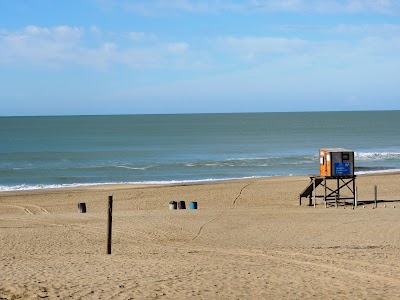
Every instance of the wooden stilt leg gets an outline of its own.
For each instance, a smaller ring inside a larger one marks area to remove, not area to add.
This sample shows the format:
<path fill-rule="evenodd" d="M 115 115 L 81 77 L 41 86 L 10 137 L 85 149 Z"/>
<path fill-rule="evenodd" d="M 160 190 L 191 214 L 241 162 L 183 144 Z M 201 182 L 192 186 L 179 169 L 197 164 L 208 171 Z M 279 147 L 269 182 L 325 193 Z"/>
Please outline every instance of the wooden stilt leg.
<path fill-rule="evenodd" d="M 315 179 L 314 177 L 313 184 L 313 193 L 314 203 L 314 207 L 316 207 L 316 192 L 315 188 L 316 190 L 316 184 Z"/>
<path fill-rule="evenodd" d="M 327 208 L 327 202 L 326 198 L 327 194 L 326 196 L 327 193 L 326 188 L 327 190 L 326 183 L 326 178 L 324 178 L 324 198 L 325 208 Z"/>

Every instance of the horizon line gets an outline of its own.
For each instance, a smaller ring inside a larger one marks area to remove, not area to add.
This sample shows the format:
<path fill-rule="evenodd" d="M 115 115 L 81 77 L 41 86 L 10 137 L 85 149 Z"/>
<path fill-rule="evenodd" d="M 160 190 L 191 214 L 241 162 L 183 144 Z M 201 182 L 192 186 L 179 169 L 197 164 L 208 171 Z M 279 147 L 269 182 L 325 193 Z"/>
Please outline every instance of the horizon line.
<path fill-rule="evenodd" d="M 342 110 L 310 111 L 265 111 L 231 112 L 198 112 L 168 113 L 126 113 L 104 114 L 65 114 L 33 115 L 0 115 L 0 118 L 12 118 L 35 117 L 85 117 L 108 116 L 148 116 L 155 115 L 153 116 L 162 115 L 207 115 L 216 114 L 255 114 L 278 113 L 331 113 L 346 112 L 344 113 L 353 112 L 381 112 L 396 111 L 400 111 L 400 109 L 374 109 L 372 110 Z"/>

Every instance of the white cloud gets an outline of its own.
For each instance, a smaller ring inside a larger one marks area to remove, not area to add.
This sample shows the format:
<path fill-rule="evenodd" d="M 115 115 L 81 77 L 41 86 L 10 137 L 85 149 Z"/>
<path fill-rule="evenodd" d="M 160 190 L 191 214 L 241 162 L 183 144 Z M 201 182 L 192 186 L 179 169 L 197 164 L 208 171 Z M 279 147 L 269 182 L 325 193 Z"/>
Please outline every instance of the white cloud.
<path fill-rule="evenodd" d="M 288 53 L 300 50 L 308 43 L 304 40 L 296 38 L 289 39 L 287 38 L 263 37 L 244 37 L 240 38 L 234 37 L 223 37 L 216 40 L 218 45 L 222 46 L 225 50 L 229 51 L 245 53 L 257 53 L 261 54 L 274 53 Z"/>
<path fill-rule="evenodd" d="M 255 11 L 278 12 L 308 12 L 326 14 L 334 14 L 343 13 L 350 14 L 367 13 L 390 14 L 399 14 L 400 5 L 399 1 L 393 0 L 347 0 L 345 1 L 335 0 L 262 0 L 251 0 L 241 8 Z"/>
<path fill-rule="evenodd" d="M 157 8 L 166 9 L 174 9 L 189 12 L 207 12 L 212 11 L 215 7 L 216 6 L 212 3 L 214 2 L 206 1 L 199 1 L 193 2 L 195 1 L 181 0 L 160 0 L 155 2 L 155 4 Z"/>
<path fill-rule="evenodd" d="M 100 34 L 101 32 L 101 30 L 95 25 L 91 25 L 90 27 L 90 31 L 96 34 Z"/>
<path fill-rule="evenodd" d="M 153 42 L 157 41 L 157 36 L 154 34 L 150 34 L 142 32 L 130 32 L 126 34 L 126 35 L 128 39 L 138 42 L 149 41 Z"/>
<path fill-rule="evenodd" d="M 104 43 L 102 47 L 104 51 L 109 53 L 114 52 L 117 50 L 117 46 L 115 44 L 111 43 Z"/>
<path fill-rule="evenodd" d="M 109 9 L 121 9 L 132 13 L 144 15 L 160 15 L 180 13 L 215 13 L 225 11 L 232 11 L 246 13 L 250 13 L 293 12 L 307 12 L 325 14 L 353 14 L 366 13 L 389 14 L 399 14 L 400 6 L 400 1 L 394 0 L 249 0 L 245 1 L 223 0 L 206 0 L 200 1 L 178 0 L 139 0 L 132 2 L 128 2 L 120 0 L 97 0 L 101 8 L 107 7 Z"/>
<path fill-rule="evenodd" d="M 345 9 L 345 10 L 351 13 L 352 12 L 373 12 L 386 14 L 390 14 L 399 9 L 399 5 L 398 1 L 382 0 L 349 0 Z"/>
<path fill-rule="evenodd" d="M 192 54 L 189 44 L 185 42 L 160 42 L 155 35 L 142 32 L 117 33 L 103 32 L 96 26 L 89 27 L 87 31 L 81 28 L 65 26 L 49 27 L 42 27 L 31 25 L 13 33 L 1 28 L 0 41 L 0 63 L 6 63 L 15 65 L 22 64 L 28 64 L 45 67 L 54 67 L 59 68 L 74 65 L 83 65 L 98 68 L 105 68 L 112 65 L 120 64 L 138 68 L 185 68 L 202 65 L 199 53 Z"/>
<path fill-rule="evenodd" d="M 275 12 L 278 11 L 284 11 L 293 12 L 302 11 L 309 7 L 308 6 L 304 1 L 300 0 L 286 0 L 282 1 L 278 0 L 253 0 L 248 3 L 244 8 L 249 8 L 255 10 Z"/>
<path fill-rule="evenodd" d="M 322 25 L 312 25 L 290 24 L 285 24 L 274 26 L 267 26 L 266 29 L 269 32 L 276 32 L 281 35 L 290 36 L 303 35 L 305 34 L 310 36 L 319 34 L 324 39 L 331 39 L 338 38 L 342 39 L 351 38 L 361 38 L 367 36 L 373 36 L 389 38 L 396 36 L 400 36 L 400 25 L 387 23 L 379 24 L 348 24 L 340 23 L 334 26 Z"/>
<path fill-rule="evenodd" d="M 82 37 L 83 33 L 83 29 L 82 28 L 66 26 L 65 25 L 48 28 L 49 27 L 39 27 L 34 25 L 30 25 L 25 27 L 21 34 L 32 37 L 36 37 L 43 40 L 50 39 L 56 39 L 62 41 L 71 41 L 78 40 Z"/>
<path fill-rule="evenodd" d="M 330 33 L 345 34 L 349 35 L 372 36 L 396 36 L 400 35 L 400 25 L 394 24 L 362 24 L 356 25 L 344 24 L 340 24 L 335 27 L 330 29 L 325 28 L 324 32 Z"/>
<path fill-rule="evenodd" d="M 84 42 L 84 30 L 81 28 L 67 26 L 45 27 L 39 27 L 34 25 L 30 25 L 19 31 L 12 32 L 8 32 L 2 37 L 0 37 L 0 45 L 2 50 L 0 53 L 0 61 L 14 64 L 27 63 L 35 65 L 44 66 L 62 67 L 71 63 L 82 63 L 83 58 L 88 58 L 88 53 L 93 54 L 93 51 L 83 46 Z M 104 51 L 101 47 L 98 51 Z"/>
<path fill-rule="evenodd" d="M 6 32 L 0 39 L 0 45 L 2 50 L 0 53 L 0 61 L 7 62 L 13 61 L 16 62 L 36 62 L 40 64 L 57 64 L 59 60 L 68 61 L 74 60 L 76 53 L 76 49 L 80 42 L 84 32 L 81 28 L 65 26 L 59 26 L 50 28 L 46 27 L 41 27 L 30 25 L 19 31 L 13 32 Z"/>
<path fill-rule="evenodd" d="M 287 60 L 296 61 L 300 64 L 306 63 L 310 65 L 318 65 L 335 68 L 339 68 L 353 64 L 354 61 L 363 61 L 367 62 L 371 60 L 389 62 L 400 57 L 400 39 L 396 35 L 392 36 L 375 36 L 363 36 L 352 40 L 332 38 L 320 40 L 289 38 L 263 37 L 221 37 L 213 41 L 217 50 L 223 53 L 224 57 L 229 57 L 230 61 L 234 62 L 238 65 L 243 62 L 255 64 L 274 64 L 275 61 Z"/>
<path fill-rule="evenodd" d="M 186 43 L 169 43 L 167 46 L 167 48 L 170 53 L 177 54 L 182 54 L 186 53 L 189 49 L 189 45 Z"/>
<path fill-rule="evenodd" d="M 352 60 L 375 59 L 386 61 L 399 57 L 400 49 L 400 26 L 393 24 L 369 25 L 348 25 L 344 24 L 328 28 L 312 28 L 327 33 L 322 40 L 313 36 L 296 38 L 269 36 L 224 36 L 217 38 L 210 38 L 207 43 L 198 44 L 197 48 L 187 41 L 176 42 L 162 41 L 155 34 L 136 31 L 124 33 L 113 33 L 102 31 L 94 25 L 86 29 L 68 26 L 42 27 L 31 25 L 20 30 L 11 32 L 5 29 L 0 29 L 0 63 L 17 64 L 30 64 L 39 66 L 66 67 L 73 65 L 84 65 L 96 68 L 105 68 L 112 65 L 125 65 L 136 68 L 166 68 L 171 69 L 180 68 L 203 69 L 211 66 L 222 71 L 226 71 L 230 68 L 239 69 L 250 64 L 272 63 L 276 60 L 295 57 L 297 61 L 315 63 L 320 63 L 324 65 L 341 65 L 350 64 Z M 348 33 L 357 36 L 348 39 Z"/>
<path fill-rule="evenodd" d="M 50 31 L 46 28 L 40 28 L 36 26 L 32 25 L 30 25 L 25 27 L 25 31 L 26 33 L 35 35 L 40 34 L 48 34 L 49 32 Z"/>
<path fill-rule="evenodd" d="M 339 14 L 343 13 L 350 14 L 368 13 L 389 14 L 399 14 L 400 4 L 398 1 L 390 0 L 348 0 L 344 1 L 336 0 L 252 0 L 242 5 L 241 10 L 245 11 L 262 12 L 306 12 L 326 14 Z"/>
<path fill-rule="evenodd" d="M 138 14 L 145 15 L 157 15 L 172 14 L 181 12 L 200 13 L 208 13 L 217 11 L 221 6 L 219 5 L 219 1 L 197 1 L 195 2 L 187 0 L 159 0 L 155 1 L 146 1 L 124 2 L 119 2 L 120 8 L 126 11 Z"/>

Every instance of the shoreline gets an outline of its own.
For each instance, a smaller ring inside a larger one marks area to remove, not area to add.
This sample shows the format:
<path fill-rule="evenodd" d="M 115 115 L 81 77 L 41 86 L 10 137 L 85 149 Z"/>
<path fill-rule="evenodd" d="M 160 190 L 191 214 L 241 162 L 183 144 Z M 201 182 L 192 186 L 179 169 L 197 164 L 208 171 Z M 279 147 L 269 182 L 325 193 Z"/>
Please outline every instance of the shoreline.
<path fill-rule="evenodd" d="M 0 196 L 5 193 L 39 191 L 49 191 L 69 189 L 102 188 L 117 186 L 142 187 L 145 186 L 157 186 L 180 185 L 189 185 L 206 184 L 230 182 L 235 181 L 252 180 L 272 178 L 308 177 L 316 174 L 303 174 L 301 175 L 282 175 L 260 176 L 255 176 L 239 178 L 213 179 L 186 180 L 166 181 L 133 182 L 87 183 L 58 184 L 40 184 L 31 186 L 25 184 L 14 186 L 0 186 Z M 355 172 L 356 177 L 364 176 L 387 175 L 393 175 L 400 174 L 400 170 L 397 169 L 393 170 L 388 170 L 360 172 Z M 22 187 L 20 188 L 14 188 L 16 187 Z"/>

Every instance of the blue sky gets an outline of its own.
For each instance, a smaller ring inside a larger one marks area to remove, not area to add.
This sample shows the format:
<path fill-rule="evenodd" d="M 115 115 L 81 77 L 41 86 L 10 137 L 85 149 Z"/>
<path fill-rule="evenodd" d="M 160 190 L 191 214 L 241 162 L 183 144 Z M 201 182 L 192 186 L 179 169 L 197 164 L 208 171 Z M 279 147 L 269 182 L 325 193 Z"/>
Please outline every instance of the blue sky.
<path fill-rule="evenodd" d="M 237 112 L 359 110 L 400 110 L 400 1 L 392 0 L 248 0 L 240 1 L 228 0 L 200 1 L 178 0 L 133 1 L 123 0 L 0 0 L 0 115 L 61 115 L 170 113 Z"/>

